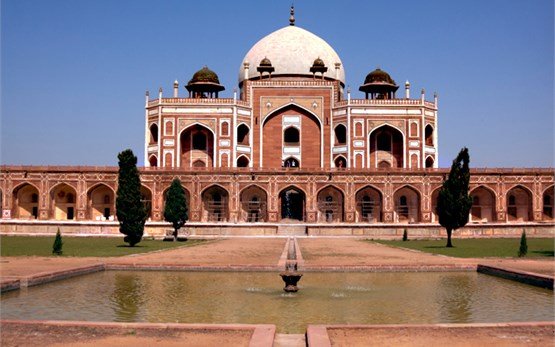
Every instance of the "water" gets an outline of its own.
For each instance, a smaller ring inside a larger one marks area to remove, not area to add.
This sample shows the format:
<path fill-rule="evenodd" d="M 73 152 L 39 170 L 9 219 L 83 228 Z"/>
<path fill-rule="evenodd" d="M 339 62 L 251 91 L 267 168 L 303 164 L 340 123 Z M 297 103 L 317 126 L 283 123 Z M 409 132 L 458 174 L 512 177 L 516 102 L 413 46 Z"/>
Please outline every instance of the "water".
<path fill-rule="evenodd" d="M 276 324 L 279 333 L 304 333 L 307 324 L 404 324 L 530 321 L 551 321 L 555 319 L 553 311 L 553 291 L 534 287 L 473 272 L 442 273 L 305 273 L 299 284 L 299 293 L 286 293 L 282 290 L 283 282 L 277 273 L 156 272 L 107 271 L 2 294 L 0 299 L 2 319 L 31 319 L 140 322 L 223 323 L 263 323 Z"/>

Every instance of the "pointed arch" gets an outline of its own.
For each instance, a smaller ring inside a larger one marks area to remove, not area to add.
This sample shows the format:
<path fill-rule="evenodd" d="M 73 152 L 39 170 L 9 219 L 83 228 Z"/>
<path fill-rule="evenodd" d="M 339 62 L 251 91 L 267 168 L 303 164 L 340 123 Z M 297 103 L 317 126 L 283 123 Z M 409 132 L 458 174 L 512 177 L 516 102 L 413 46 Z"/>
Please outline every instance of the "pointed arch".
<path fill-rule="evenodd" d="M 54 185 L 49 191 L 50 205 L 49 218 L 57 220 L 71 220 L 75 219 L 77 190 L 71 185 L 65 182 L 61 182 Z"/>
<path fill-rule="evenodd" d="M 435 160 L 433 156 L 430 155 L 426 157 L 425 162 L 425 167 L 428 168 L 433 168 L 434 166 Z"/>
<path fill-rule="evenodd" d="M 250 161 L 250 160 L 247 155 L 241 154 L 237 159 L 236 166 L 239 167 L 249 167 Z"/>
<path fill-rule="evenodd" d="M 335 141 L 334 142 L 336 146 L 339 145 L 345 145 L 347 141 L 347 129 L 345 125 L 343 124 L 338 124 L 334 129 L 334 137 Z"/>
<path fill-rule="evenodd" d="M 213 129 L 206 125 L 200 122 L 195 122 L 188 125 L 179 132 L 178 143 L 177 164 L 178 166 L 187 168 L 194 167 L 194 163 L 199 160 L 205 163 L 207 167 L 216 167 L 215 157 L 216 159 L 216 146 L 215 142 L 217 137 Z"/>
<path fill-rule="evenodd" d="M 395 190 L 393 197 L 395 209 L 394 208 L 395 216 L 395 220 L 402 223 L 418 223 L 420 220 L 420 204 L 421 194 L 418 189 L 417 189 L 411 185 L 405 185 Z"/>
<path fill-rule="evenodd" d="M 523 185 L 517 184 L 512 187 L 507 191 L 506 196 L 506 200 L 507 220 L 511 222 L 523 222 L 532 220 L 532 199 L 533 195 L 531 190 Z"/>
<path fill-rule="evenodd" d="M 290 185 L 280 191 L 279 196 L 280 214 L 282 219 L 288 219 L 292 220 L 305 221 L 305 214 L 306 192 L 302 189 L 294 185 Z"/>
<path fill-rule="evenodd" d="M 243 145 L 248 146 L 250 143 L 250 127 L 245 123 L 240 123 L 237 128 L 237 144 L 239 145 Z"/>
<path fill-rule="evenodd" d="M 440 186 L 436 188 L 432 191 L 431 198 L 432 222 L 437 223 L 439 223 L 439 217 L 437 213 L 437 208 L 439 192 L 441 190 L 442 186 L 440 184 Z"/>
<path fill-rule="evenodd" d="M 12 191 L 12 214 L 13 218 L 28 219 L 38 219 L 39 215 L 39 210 L 38 212 L 39 204 L 40 190 L 33 184 L 29 182 L 24 182 L 17 185 Z"/>
<path fill-rule="evenodd" d="M 149 127 L 149 144 L 153 145 L 158 143 L 158 133 L 159 131 L 158 126 L 156 123 L 152 123 Z"/>
<path fill-rule="evenodd" d="M 372 185 L 366 185 L 358 190 L 355 194 L 356 210 L 356 218 L 358 222 L 363 222 L 370 223 L 381 222 L 382 218 L 381 219 L 383 200 L 383 195 L 380 189 Z"/>
<path fill-rule="evenodd" d="M 342 155 L 337 155 L 334 160 L 334 164 L 335 168 L 345 169 L 347 166 L 347 161 L 346 157 Z"/>
<path fill-rule="evenodd" d="M 334 185 L 328 185 L 321 189 L 317 191 L 317 197 L 318 215 L 317 220 L 321 222 L 344 222 L 344 194 L 343 190 L 339 188 Z"/>
<path fill-rule="evenodd" d="M 433 147 L 435 145 L 434 142 L 434 128 L 431 124 L 427 124 L 425 127 L 425 145 Z"/>
<path fill-rule="evenodd" d="M 377 126 L 370 131 L 368 135 L 368 141 L 367 164 L 369 168 L 375 168 L 379 167 L 377 163 L 388 162 L 391 167 L 405 168 L 406 164 L 405 133 L 397 127 L 388 123 L 384 123 Z"/>
<path fill-rule="evenodd" d="M 265 189 L 256 184 L 252 184 L 242 189 L 240 193 L 241 215 L 241 220 L 247 222 L 267 222 L 267 200 L 268 194 Z"/>
<path fill-rule="evenodd" d="M 203 221 L 216 222 L 224 222 L 229 220 L 229 193 L 225 188 L 218 184 L 214 184 L 202 190 L 201 194 L 203 211 L 202 210 Z"/>
<path fill-rule="evenodd" d="M 150 220 L 152 217 L 152 193 L 151 189 L 147 186 L 143 184 L 141 184 L 140 191 L 141 197 L 141 201 L 144 207 L 147 214 L 147 220 Z"/>
<path fill-rule="evenodd" d="M 89 219 L 101 221 L 102 220 L 115 220 L 115 192 L 111 187 L 103 183 L 96 183 L 87 190 L 87 212 Z"/>
<path fill-rule="evenodd" d="M 469 194 L 472 198 L 473 202 L 470 213 L 470 220 L 473 222 L 487 222 L 487 223 L 495 221 L 496 217 L 496 205 L 497 197 L 495 191 L 489 187 L 484 185 L 480 185 L 470 190 Z"/>
<path fill-rule="evenodd" d="M 152 167 L 158 167 L 158 160 L 156 155 L 151 155 L 149 158 L 149 166 Z"/>

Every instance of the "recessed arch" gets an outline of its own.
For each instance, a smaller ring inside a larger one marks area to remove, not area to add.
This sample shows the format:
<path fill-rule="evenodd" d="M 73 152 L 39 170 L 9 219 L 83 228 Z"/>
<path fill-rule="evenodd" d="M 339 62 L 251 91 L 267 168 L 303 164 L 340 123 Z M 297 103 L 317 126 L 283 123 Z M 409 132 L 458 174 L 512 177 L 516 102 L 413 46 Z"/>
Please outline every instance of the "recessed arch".
<path fill-rule="evenodd" d="M 295 109 L 295 108 L 301 111 L 301 113 L 307 113 L 309 116 L 314 118 L 318 123 L 321 129 L 323 126 L 322 122 L 319 117 L 315 113 L 308 109 L 298 104 L 292 102 L 287 104 L 286 104 L 274 110 L 273 110 L 263 117 L 262 120 L 261 124 L 263 125 L 272 117 L 279 114 L 288 109 Z"/>
<path fill-rule="evenodd" d="M 201 160 L 207 167 L 211 167 L 215 166 L 214 157 L 215 159 L 215 143 L 216 135 L 214 131 L 206 125 L 199 122 L 196 122 L 184 128 L 179 134 L 178 149 L 179 165 L 186 168 L 195 167 L 194 164 L 197 160 Z"/>
<path fill-rule="evenodd" d="M 157 155 L 151 155 L 149 158 L 149 166 L 152 167 L 158 167 L 158 160 L 156 156 Z"/>
<path fill-rule="evenodd" d="M 511 222 L 523 222 L 532 220 L 532 198 L 533 194 L 527 187 L 520 185 L 514 185 L 511 189 L 507 190 L 506 196 L 506 200 L 507 220 Z"/>
<path fill-rule="evenodd" d="M 87 212 L 89 219 L 101 221 L 104 220 L 114 220 L 115 212 L 115 192 L 111 187 L 103 183 L 98 183 L 87 189 Z"/>
<path fill-rule="evenodd" d="M 434 146 L 434 129 L 431 124 L 427 124 L 425 128 L 425 145 L 428 146 Z"/>
<path fill-rule="evenodd" d="M 300 161 L 294 157 L 287 157 L 283 162 L 283 167 L 289 167 L 296 168 L 300 167 Z"/>
<path fill-rule="evenodd" d="M 147 220 L 150 220 L 152 217 L 152 192 L 150 188 L 142 184 L 141 185 L 140 189 L 141 199 L 141 203 L 142 201 L 144 207 L 147 214 Z"/>
<path fill-rule="evenodd" d="M 382 218 L 381 217 L 382 212 L 383 196 L 381 190 L 371 185 L 367 185 L 358 190 L 355 195 L 356 209 L 356 218 L 358 222 L 362 222 L 371 223 L 381 222 Z"/>
<path fill-rule="evenodd" d="M 150 136 L 149 137 L 149 144 L 154 144 L 158 143 L 158 133 L 159 131 L 158 126 L 156 123 L 152 123 L 149 127 Z"/>
<path fill-rule="evenodd" d="M 203 216 L 203 221 L 216 222 L 222 222 L 228 221 L 229 217 L 228 212 L 229 214 L 229 195 L 228 190 L 219 185 L 211 185 L 203 190 L 201 194 L 203 210 L 202 212 Z"/>
<path fill-rule="evenodd" d="M 347 159 L 342 155 L 338 155 L 334 160 L 335 169 L 336 168 L 338 168 L 343 169 L 347 167 Z"/>
<path fill-rule="evenodd" d="M 418 223 L 420 220 L 420 193 L 417 189 L 410 185 L 404 185 L 396 190 L 393 196 L 395 209 L 394 207 L 395 217 L 396 221 L 403 223 Z"/>
<path fill-rule="evenodd" d="M 240 194 L 241 212 L 241 220 L 248 222 L 267 222 L 267 198 L 268 194 L 264 189 L 257 185 L 251 185 L 241 190 Z"/>
<path fill-rule="evenodd" d="M 249 167 L 250 162 L 249 158 L 245 155 L 240 155 L 237 159 L 236 166 L 239 167 Z"/>
<path fill-rule="evenodd" d="M 435 160 L 433 156 L 427 156 L 425 162 L 425 167 L 428 168 L 433 168 L 434 166 Z"/>
<path fill-rule="evenodd" d="M 484 222 L 488 223 L 496 220 L 496 195 L 495 191 L 488 187 L 483 185 L 479 185 L 471 190 L 469 193 L 473 200 L 473 202 L 470 213 L 470 220 L 473 222 Z"/>
<path fill-rule="evenodd" d="M 23 182 L 15 187 L 12 191 L 12 208 L 13 206 L 12 214 L 13 218 L 28 219 L 37 219 L 39 216 L 39 200 L 40 192 L 38 188 L 33 184 L 28 182 Z"/>
<path fill-rule="evenodd" d="M 383 162 L 389 163 L 391 167 L 403 168 L 405 164 L 405 135 L 403 131 L 395 126 L 387 123 L 384 123 L 372 129 L 368 135 L 369 146 L 368 155 L 368 167 L 373 168 L 384 167 Z"/>
<path fill-rule="evenodd" d="M 339 188 L 333 185 L 328 185 L 318 191 L 317 196 L 318 215 L 317 220 L 320 222 L 344 222 L 344 192 Z"/>
<path fill-rule="evenodd" d="M 291 185 L 281 190 L 279 194 L 280 210 L 281 218 L 284 219 L 290 220 L 305 221 L 305 213 L 306 193 L 300 188 L 294 185 Z"/>
<path fill-rule="evenodd" d="M 550 220 L 554 219 L 554 194 L 555 186 L 552 185 L 543 191 L 542 196 L 542 205 L 543 219 L 546 220 Z"/>
<path fill-rule="evenodd" d="M 439 186 L 432 191 L 431 198 L 432 222 L 437 223 L 439 223 L 439 217 L 437 213 L 437 208 L 439 192 L 443 186 Z"/>
<path fill-rule="evenodd" d="M 334 129 L 335 141 L 335 145 L 345 145 L 347 141 L 347 129 L 345 125 L 343 124 L 338 124 Z"/>
<path fill-rule="evenodd" d="M 295 126 L 291 125 L 291 126 L 286 127 L 283 132 L 283 142 L 284 146 L 298 146 L 300 143 L 300 130 Z"/>
<path fill-rule="evenodd" d="M 57 184 L 52 187 L 49 193 L 50 201 L 50 205 L 49 218 L 57 220 L 71 220 L 75 219 L 76 205 L 76 199 L 77 195 L 76 190 L 71 184 L 61 182 Z"/>
<path fill-rule="evenodd" d="M 237 128 L 237 144 L 242 145 L 244 145 L 248 146 L 250 142 L 250 127 L 245 124 L 246 123 L 241 123 Z"/>

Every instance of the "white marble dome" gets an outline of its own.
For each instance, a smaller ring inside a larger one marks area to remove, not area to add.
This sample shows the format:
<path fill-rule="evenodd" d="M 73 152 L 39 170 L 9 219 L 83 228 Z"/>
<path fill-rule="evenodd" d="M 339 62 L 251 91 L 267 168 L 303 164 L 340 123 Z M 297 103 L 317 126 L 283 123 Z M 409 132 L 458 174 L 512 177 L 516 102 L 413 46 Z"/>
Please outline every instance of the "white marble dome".
<path fill-rule="evenodd" d="M 264 58 L 268 58 L 275 69 L 271 76 L 287 74 L 288 75 L 302 75 L 311 76 L 310 68 L 317 58 L 322 59 L 328 69 L 324 76 L 336 79 L 335 63 L 341 63 L 338 75 L 338 79 L 345 85 L 345 74 L 341 60 L 333 48 L 321 38 L 306 30 L 296 26 L 287 26 L 272 33 L 259 40 L 249 51 L 244 58 L 240 67 L 239 74 L 239 84 L 244 80 L 244 63 L 248 62 L 249 66 L 248 79 L 260 76 L 257 67 Z"/>

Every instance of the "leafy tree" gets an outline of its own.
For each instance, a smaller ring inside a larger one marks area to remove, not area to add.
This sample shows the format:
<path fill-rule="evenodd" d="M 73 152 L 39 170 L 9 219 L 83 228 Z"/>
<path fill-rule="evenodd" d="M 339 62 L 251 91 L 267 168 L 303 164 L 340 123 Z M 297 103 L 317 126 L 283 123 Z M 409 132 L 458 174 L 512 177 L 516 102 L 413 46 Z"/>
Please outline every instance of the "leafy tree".
<path fill-rule="evenodd" d="M 182 227 L 188 219 L 188 213 L 186 197 L 184 188 L 183 188 L 179 179 L 175 178 L 172 182 L 167 195 L 164 211 L 164 219 L 172 224 L 174 231 L 173 235 L 174 237 L 174 241 L 177 240 L 178 233 L 178 229 Z"/>
<path fill-rule="evenodd" d="M 58 255 L 62 255 L 62 248 L 63 244 L 61 235 L 60 230 L 58 227 L 55 239 L 53 245 L 52 253 Z"/>
<path fill-rule="evenodd" d="M 527 243 L 526 234 L 524 230 L 523 231 L 521 236 L 520 245 L 520 246 L 518 254 L 519 257 L 522 257 L 527 255 L 528 248 Z"/>
<path fill-rule="evenodd" d="M 448 179 L 444 181 L 439 193 L 437 205 L 437 213 L 439 217 L 439 222 L 446 230 L 448 239 L 446 247 L 452 247 L 451 238 L 452 231 L 462 227 L 467 224 L 469 217 L 469 212 L 472 205 L 472 199 L 468 193 L 470 176 L 469 167 L 469 157 L 468 150 L 466 147 L 461 150 L 452 164 Z"/>
<path fill-rule="evenodd" d="M 139 172 L 137 168 L 137 158 L 129 148 L 118 154 L 119 163 L 118 182 L 118 187 L 116 201 L 116 211 L 121 233 L 125 234 L 124 241 L 133 247 L 140 242 L 143 235 L 144 225 L 147 218 L 147 214 L 141 199 L 141 195 L 140 190 L 141 186 Z"/>

